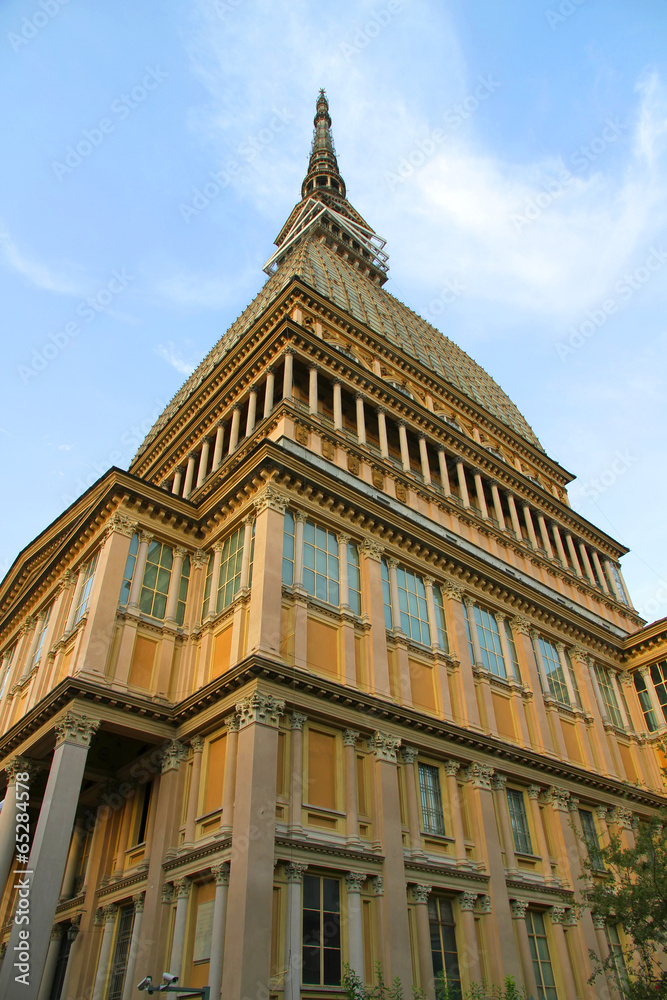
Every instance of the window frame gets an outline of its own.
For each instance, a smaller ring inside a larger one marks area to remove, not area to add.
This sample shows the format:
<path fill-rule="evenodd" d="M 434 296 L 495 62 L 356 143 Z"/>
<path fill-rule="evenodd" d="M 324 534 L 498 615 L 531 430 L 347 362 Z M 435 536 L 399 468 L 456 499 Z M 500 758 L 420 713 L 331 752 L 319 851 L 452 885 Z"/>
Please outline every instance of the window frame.
<path fill-rule="evenodd" d="M 508 788 L 506 790 L 508 810 L 514 845 L 515 853 L 533 856 L 533 850 L 528 811 L 526 810 L 524 789 Z"/>
<path fill-rule="evenodd" d="M 87 612 L 96 571 L 99 552 L 95 552 L 81 567 L 80 572 L 84 574 L 74 614 L 72 628 L 75 628 Z"/>
<path fill-rule="evenodd" d="M 422 832 L 429 835 L 447 836 L 444 815 L 441 774 L 440 766 L 423 761 L 418 761 L 417 766 Z"/>
<path fill-rule="evenodd" d="M 452 904 L 452 898 L 436 893 L 429 894 L 428 905 L 428 912 L 431 954 L 434 975 L 436 979 L 442 971 L 445 983 L 449 986 L 453 998 L 461 995 L 461 980 L 458 955 L 458 946 L 456 936 L 456 921 Z M 442 927 L 450 928 L 454 947 L 446 948 Z M 447 904 L 451 920 L 442 919 L 443 904 Z M 433 949 L 435 928 L 437 928 L 437 936 L 440 947 L 438 953 Z M 439 955 L 440 968 L 436 968 L 436 954 Z M 454 962 L 451 961 L 451 955 L 455 956 Z M 450 962 L 446 960 L 450 955 Z"/>
<path fill-rule="evenodd" d="M 529 908 L 526 912 L 526 927 L 539 1000 L 559 1000 L 550 948 L 546 922 L 543 912 Z M 544 970 L 548 968 L 551 983 L 545 983 Z M 536 926 L 537 919 L 541 924 L 542 930 L 538 933 Z M 538 940 L 545 942 L 542 949 L 538 944 Z M 546 958 L 540 953 L 546 951 Z"/>
<path fill-rule="evenodd" d="M 342 879 L 333 875 L 307 872 L 303 875 L 301 906 L 301 929 L 302 933 L 301 948 L 301 984 L 305 989 L 332 986 L 340 986 L 343 959 L 342 940 Z M 338 934 L 332 938 L 338 941 L 337 946 L 326 946 L 326 936 L 323 941 L 322 929 L 328 924 L 324 915 L 337 916 L 338 920 L 333 922 Z M 311 952 L 318 951 L 318 981 L 307 981 L 306 976 L 307 968 L 306 949 Z M 318 943 L 309 943 L 306 930 L 306 912 L 318 914 Z M 325 881 L 337 885 L 337 909 L 325 909 Z M 338 976 L 336 981 L 327 981 L 326 961 L 326 952 L 337 954 Z M 314 881 L 318 881 L 318 908 L 306 905 L 309 884 Z"/>
<path fill-rule="evenodd" d="M 310 596 L 334 607 L 340 607 L 340 547 L 337 534 L 329 529 L 310 520 L 305 520 L 303 528 L 303 558 L 302 581 L 303 587 Z M 312 540 L 308 537 L 312 532 Z M 312 566 L 308 565 L 312 558 Z"/>
<path fill-rule="evenodd" d="M 399 565 L 396 569 L 400 625 L 401 630 L 412 640 L 426 646 L 431 647 L 431 632 L 426 595 L 426 587 L 422 576 L 407 568 Z M 409 586 L 414 583 L 414 590 Z"/>

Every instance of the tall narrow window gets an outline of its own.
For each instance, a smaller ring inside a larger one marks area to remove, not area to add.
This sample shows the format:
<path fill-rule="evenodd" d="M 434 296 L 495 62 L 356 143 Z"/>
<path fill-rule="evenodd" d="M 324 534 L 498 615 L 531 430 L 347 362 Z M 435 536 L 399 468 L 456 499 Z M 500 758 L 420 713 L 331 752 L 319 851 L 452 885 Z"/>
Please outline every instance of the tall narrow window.
<path fill-rule="evenodd" d="M 514 671 L 515 679 L 521 683 L 521 672 L 515 643 L 511 626 L 509 621 L 506 617 L 504 620 L 504 627 Z"/>
<path fill-rule="evenodd" d="M 336 879 L 309 875 L 305 875 L 303 882 L 303 910 L 302 981 L 304 985 L 329 986 L 340 985 L 341 969 L 340 896 L 340 882 Z"/>
<path fill-rule="evenodd" d="M 557 648 L 549 641 L 539 637 L 538 643 L 541 653 L 550 693 L 556 700 L 565 705 L 569 705 L 570 701 L 564 675 Z"/>
<path fill-rule="evenodd" d="M 382 559 L 381 564 L 381 570 L 382 586 L 385 626 L 388 630 L 393 628 L 393 621 L 391 597 L 390 575 L 388 565 L 386 560 Z"/>
<path fill-rule="evenodd" d="M 616 978 L 619 986 L 624 992 L 623 987 L 627 985 L 627 969 L 623 952 L 619 931 L 620 925 L 612 924 L 605 924 L 605 932 L 610 953 L 614 966 L 616 974 Z"/>
<path fill-rule="evenodd" d="M 293 515 L 290 511 L 286 511 L 284 517 L 283 549 L 282 570 L 282 581 L 287 585 L 292 585 L 294 581 L 295 539 L 295 523 Z"/>
<path fill-rule="evenodd" d="M 45 639 L 47 629 L 52 609 L 52 605 L 49 605 L 45 611 L 40 625 L 39 626 L 40 630 L 33 656 L 28 668 L 30 670 L 39 663 Z"/>
<path fill-rule="evenodd" d="M 423 578 L 399 566 L 397 572 L 399 606 L 401 629 L 405 634 L 416 641 L 427 645 L 431 644 L 425 588 Z"/>
<path fill-rule="evenodd" d="M 428 909 L 431 943 L 431 950 L 434 976 L 444 979 L 453 1000 L 461 995 L 461 983 L 456 942 L 456 933 L 451 900 L 442 897 L 430 895 L 428 903 Z"/>
<path fill-rule="evenodd" d="M 357 615 L 361 615 L 361 589 L 360 564 L 358 547 L 354 543 L 350 542 L 347 547 L 348 555 L 348 598 L 351 609 Z"/>
<path fill-rule="evenodd" d="M 445 828 L 442 801 L 439 769 L 435 766 L 419 763 L 418 767 L 423 825 L 424 832 L 445 835 Z"/>
<path fill-rule="evenodd" d="M 337 536 L 332 532 L 306 521 L 304 526 L 303 585 L 308 593 L 325 602 L 335 605 L 339 605 L 339 552 Z"/>
<path fill-rule="evenodd" d="M 558 1000 L 549 950 L 545 924 L 543 914 L 529 909 L 526 913 L 526 925 L 538 994 L 538 1000 Z"/>
<path fill-rule="evenodd" d="M 567 649 L 566 648 L 564 655 L 570 678 L 574 692 L 576 701 L 576 705 L 579 709 L 583 708 L 577 677 L 573 662 Z"/>
<path fill-rule="evenodd" d="M 474 614 L 483 665 L 495 676 L 506 678 L 507 674 L 502 648 L 498 624 L 494 615 L 483 608 L 474 606 Z"/>
<path fill-rule="evenodd" d="M 183 561 L 180 580 L 179 587 L 176 611 L 176 620 L 179 625 L 182 625 L 184 621 L 188 590 L 191 566 L 189 555 L 186 555 Z"/>
<path fill-rule="evenodd" d="M 173 562 L 173 551 L 171 547 L 153 539 L 149 545 L 139 601 L 140 612 L 158 619 L 164 619 Z"/>
<path fill-rule="evenodd" d="M 579 814 L 584 840 L 587 850 L 589 859 L 594 869 L 600 871 L 605 871 L 605 866 L 601 854 L 598 833 L 595 824 L 593 813 L 588 810 L 580 809 Z"/>
<path fill-rule="evenodd" d="M 662 709 L 664 720 L 667 721 L 667 662 L 663 661 L 652 665 L 650 669 L 652 679 L 658 699 Z"/>
<path fill-rule="evenodd" d="M 609 671 L 598 664 L 595 664 L 595 671 L 603 702 L 606 714 L 614 726 L 623 729 L 623 721 Z"/>
<path fill-rule="evenodd" d="M 440 648 L 446 652 L 449 652 L 444 604 L 441 587 L 436 584 L 433 587 L 436 622 L 435 622 L 437 634 L 437 643 Z"/>
<path fill-rule="evenodd" d="M 152 782 L 144 785 L 142 789 L 140 805 L 137 811 L 136 824 L 135 832 L 131 846 L 134 846 L 145 842 L 151 799 L 152 787 Z"/>
<path fill-rule="evenodd" d="M 97 553 L 88 560 L 83 569 L 83 580 L 74 616 L 73 624 L 76 625 L 81 619 L 87 611 L 98 557 Z"/>
<path fill-rule="evenodd" d="M 217 588 L 214 588 L 215 598 L 214 614 L 229 606 L 236 596 L 240 588 L 243 553 L 244 527 L 240 527 L 224 541 L 221 554 L 220 571 Z"/>
<path fill-rule="evenodd" d="M 2 662 L 0 666 L 0 699 L 4 695 L 7 685 L 13 663 L 14 656 L 18 644 L 15 642 L 7 649 L 2 659 Z"/>
<path fill-rule="evenodd" d="M 115 947 L 112 961 L 108 988 L 105 1000 L 121 1000 L 123 991 L 134 917 L 134 905 L 127 905 L 120 908 L 117 919 L 118 920 Z"/>
<path fill-rule="evenodd" d="M 627 598 L 625 589 L 618 567 L 611 561 L 606 564 L 610 567 L 612 578 L 616 584 L 616 588 L 620 596 L 621 601 L 626 605 L 629 606 L 629 602 Z"/>
<path fill-rule="evenodd" d="M 138 533 L 135 533 L 131 540 L 124 573 L 123 584 L 122 582 L 119 601 L 122 606 L 126 606 L 128 601 L 135 567 L 139 544 L 139 538 Z"/>
<path fill-rule="evenodd" d="M 647 728 L 650 732 L 654 732 L 658 729 L 658 724 L 649 693 L 646 686 L 645 679 L 639 671 L 635 671 L 633 675 L 633 680 Z"/>
<path fill-rule="evenodd" d="M 532 854 L 532 846 L 525 805 L 524 794 L 521 790 L 507 789 L 507 796 L 509 813 L 513 836 L 516 853 Z"/>

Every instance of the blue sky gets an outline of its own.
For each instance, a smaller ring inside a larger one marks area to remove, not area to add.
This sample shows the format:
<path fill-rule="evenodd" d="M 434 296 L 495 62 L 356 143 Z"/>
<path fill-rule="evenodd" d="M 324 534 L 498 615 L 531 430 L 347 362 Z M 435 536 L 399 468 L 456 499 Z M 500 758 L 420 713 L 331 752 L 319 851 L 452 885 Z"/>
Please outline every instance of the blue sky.
<path fill-rule="evenodd" d="M 667 529 L 663 513 L 667 476 L 665 424 L 667 241 L 667 8 L 661 0 L 383 0 L 318 4 L 297 0 L 99 1 L 7 0 L 0 6 L 0 99 L 4 154 L 0 163 L 0 326 L 3 342 L 0 431 L 4 477 L 0 571 L 5 572 L 19 550 L 113 463 L 126 468 L 141 438 L 187 375 L 259 289 L 275 236 L 296 201 L 307 163 L 317 89 L 327 87 L 338 157 L 351 202 L 387 241 L 391 270 L 388 289 L 439 327 L 490 372 L 526 415 L 548 453 L 578 477 L 570 491 L 573 507 L 631 548 L 623 568 L 637 607 L 648 618 L 667 616 Z"/>

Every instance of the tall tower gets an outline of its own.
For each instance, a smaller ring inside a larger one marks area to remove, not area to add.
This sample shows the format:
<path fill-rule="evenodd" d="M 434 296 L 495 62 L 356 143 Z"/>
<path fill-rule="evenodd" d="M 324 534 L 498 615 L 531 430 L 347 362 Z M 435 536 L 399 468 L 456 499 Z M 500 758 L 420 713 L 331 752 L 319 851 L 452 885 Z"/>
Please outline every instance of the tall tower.
<path fill-rule="evenodd" d="M 5 947 L 0 994 L 10 998 L 130 1000 L 140 979 L 169 971 L 188 987 L 210 986 L 213 1000 L 317 998 L 339 984 L 344 961 L 371 987 L 376 967 L 433 997 L 435 975 L 455 986 L 512 975 L 532 994 L 554 999 L 615 997 L 613 981 L 588 985 L 590 949 L 603 957 L 624 946 L 623 932 L 580 908 L 582 864 L 613 831 L 631 844 L 634 823 L 666 802 L 658 744 L 667 724 L 667 630 L 664 622 L 642 628 L 620 574 L 623 546 L 570 509 L 566 494 L 571 475 L 547 455 L 522 414 L 492 378 L 454 343 L 383 289 L 389 265 L 384 242 L 351 204 L 334 149 L 327 96 L 319 92 L 312 149 L 300 199 L 278 235 L 263 288 L 176 394 L 144 441 L 127 472 L 113 468 L 19 554 L 0 588 L 0 755 L 7 785 L 0 821 L 1 934 Z M 16 886 L 16 815 L 30 828 L 29 896 Z M 22 912 L 28 897 L 31 908 L 28 983 L 16 985 Z"/>

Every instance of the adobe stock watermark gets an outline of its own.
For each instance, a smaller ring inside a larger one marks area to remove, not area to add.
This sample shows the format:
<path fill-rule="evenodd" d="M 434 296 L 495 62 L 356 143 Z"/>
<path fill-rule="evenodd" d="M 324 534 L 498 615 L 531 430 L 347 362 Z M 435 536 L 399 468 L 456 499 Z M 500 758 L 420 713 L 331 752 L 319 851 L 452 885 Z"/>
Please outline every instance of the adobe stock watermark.
<path fill-rule="evenodd" d="M 548 207 L 571 187 L 577 177 L 565 166 L 555 177 L 550 177 L 542 183 L 543 190 L 534 197 L 527 199 L 521 211 L 512 214 L 511 219 L 515 231 L 520 232 L 539 218 Z M 628 126 L 617 119 L 607 119 L 601 133 L 576 149 L 568 158 L 573 167 L 584 171 L 604 153 L 610 145 L 617 141 L 622 132 L 626 131 Z"/>
<path fill-rule="evenodd" d="M 434 319 L 441 315 L 446 311 L 447 307 L 453 303 L 467 291 L 467 286 L 462 283 L 460 279 L 455 277 L 444 281 L 439 292 L 434 298 L 430 300 L 424 311 L 424 317 Z"/>
<path fill-rule="evenodd" d="M 51 333 L 39 349 L 33 347 L 30 361 L 18 366 L 17 371 L 23 383 L 26 384 L 45 370 L 52 361 L 72 344 L 81 333 L 83 328 L 79 321 L 72 320 L 64 325 L 61 329 Z M 116 297 L 122 293 L 135 278 L 123 268 L 113 271 L 110 280 L 94 294 L 81 301 L 75 310 L 75 314 L 86 324 L 92 323 L 100 313 L 105 313 Z"/>
<path fill-rule="evenodd" d="M 51 167 L 59 182 L 69 175 L 103 143 L 108 135 L 112 134 L 116 129 L 118 122 L 123 121 L 155 90 L 168 78 L 168 73 L 157 67 L 146 67 L 146 72 L 140 83 L 133 86 L 129 92 L 122 94 L 111 102 L 109 109 L 114 118 L 102 117 L 92 129 L 84 129 L 79 139 L 73 144 L 67 146 L 62 161 L 52 160 Z"/>
<path fill-rule="evenodd" d="M 214 0 L 213 6 L 216 13 L 220 19 L 224 19 L 228 14 L 233 12 L 245 2 L 245 0 Z"/>
<path fill-rule="evenodd" d="M 400 160 L 395 171 L 386 171 L 384 177 L 391 191 L 395 191 L 398 186 L 419 171 L 450 134 L 455 131 L 478 110 L 480 106 L 500 88 L 501 83 L 489 75 L 485 77 L 480 77 L 477 85 L 471 93 L 448 109 L 442 116 L 444 127 L 436 127 L 423 139 L 417 141 L 411 151 Z"/>
<path fill-rule="evenodd" d="M 283 108 L 279 111 L 274 110 L 273 115 L 267 125 L 256 133 L 245 138 L 236 149 L 236 157 L 232 157 L 220 171 L 210 171 L 209 180 L 193 190 L 190 202 L 179 203 L 179 211 L 183 220 L 188 223 L 210 205 L 256 158 L 264 150 L 271 145 L 277 134 L 283 131 L 296 117 L 293 113 Z"/>
<path fill-rule="evenodd" d="M 340 42 L 340 51 L 348 62 L 366 48 L 391 22 L 397 14 L 404 11 L 404 0 L 390 0 L 385 6 L 374 10 L 369 18 L 356 32 L 352 38 L 351 42 L 346 41 Z"/>
<path fill-rule="evenodd" d="M 22 19 L 21 26 L 18 32 L 9 32 L 6 37 L 14 52 L 17 53 L 35 37 L 60 12 L 61 8 L 67 4 L 70 0 L 39 0 L 36 10 L 29 16 Z"/>
<path fill-rule="evenodd" d="M 563 23 L 577 11 L 587 0 L 562 0 L 556 8 L 551 8 L 545 11 L 545 16 L 552 30 L 555 30 L 559 25 Z"/>
<path fill-rule="evenodd" d="M 630 273 L 626 273 L 612 286 L 616 296 L 607 297 L 597 308 L 586 311 L 586 317 L 581 323 L 570 327 L 569 335 L 566 341 L 560 341 L 555 344 L 555 349 L 559 357 L 563 362 L 578 350 L 603 327 L 609 317 L 613 315 L 635 295 L 667 261 L 667 250 L 651 247 L 645 262 Z"/>
<path fill-rule="evenodd" d="M 626 450 L 619 450 L 615 452 L 612 460 L 604 471 L 582 484 L 580 488 L 588 499 L 595 500 L 603 494 L 615 484 L 619 478 L 625 474 L 639 459 Z"/>

